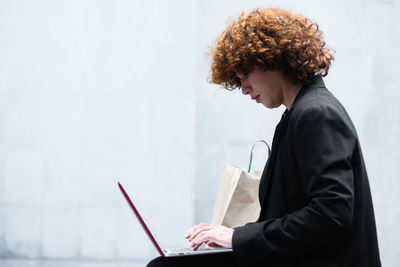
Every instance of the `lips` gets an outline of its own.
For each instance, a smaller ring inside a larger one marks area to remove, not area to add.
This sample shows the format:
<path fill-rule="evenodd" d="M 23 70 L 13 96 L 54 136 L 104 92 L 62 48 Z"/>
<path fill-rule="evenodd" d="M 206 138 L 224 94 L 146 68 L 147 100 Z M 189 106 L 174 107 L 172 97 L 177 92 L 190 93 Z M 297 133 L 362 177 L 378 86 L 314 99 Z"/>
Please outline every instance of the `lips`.
<path fill-rule="evenodd" d="M 256 95 L 255 97 L 251 97 L 252 100 L 257 100 L 255 101 L 259 102 L 260 96 L 261 95 Z"/>

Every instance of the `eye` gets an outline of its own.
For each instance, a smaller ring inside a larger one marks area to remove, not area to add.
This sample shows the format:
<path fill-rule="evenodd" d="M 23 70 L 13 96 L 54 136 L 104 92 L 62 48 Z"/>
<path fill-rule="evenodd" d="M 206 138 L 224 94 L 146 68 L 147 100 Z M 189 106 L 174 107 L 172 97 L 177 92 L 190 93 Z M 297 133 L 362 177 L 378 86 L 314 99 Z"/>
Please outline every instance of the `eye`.
<path fill-rule="evenodd" d="M 243 73 L 237 74 L 237 78 L 240 80 L 245 79 L 243 78 L 248 78 L 248 72 Z"/>

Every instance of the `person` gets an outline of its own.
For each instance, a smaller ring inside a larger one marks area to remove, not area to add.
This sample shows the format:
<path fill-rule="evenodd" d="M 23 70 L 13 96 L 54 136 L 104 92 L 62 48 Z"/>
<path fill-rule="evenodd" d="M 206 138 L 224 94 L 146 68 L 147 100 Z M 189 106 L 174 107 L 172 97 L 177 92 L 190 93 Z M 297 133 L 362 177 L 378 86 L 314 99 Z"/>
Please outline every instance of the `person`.
<path fill-rule="evenodd" d="M 286 266 L 323 267 L 344 266 L 381 267 L 372 199 L 366 170 L 358 137 L 353 123 L 341 104 L 326 87 L 322 78 L 327 75 L 333 57 L 317 24 L 304 16 L 282 9 L 266 8 L 243 13 L 224 30 L 219 37 L 213 52 L 211 82 L 230 90 L 241 88 L 243 94 L 270 109 L 284 105 L 286 109 L 274 133 L 271 155 L 264 169 L 259 186 L 259 196 L 261 211 L 258 220 L 233 229 L 218 225 L 200 224 L 189 229 L 186 236 L 194 250 L 203 243 L 231 248 L 234 252 L 220 255 L 178 257 L 173 259 L 157 258 L 150 262 L 148 266 Z"/>

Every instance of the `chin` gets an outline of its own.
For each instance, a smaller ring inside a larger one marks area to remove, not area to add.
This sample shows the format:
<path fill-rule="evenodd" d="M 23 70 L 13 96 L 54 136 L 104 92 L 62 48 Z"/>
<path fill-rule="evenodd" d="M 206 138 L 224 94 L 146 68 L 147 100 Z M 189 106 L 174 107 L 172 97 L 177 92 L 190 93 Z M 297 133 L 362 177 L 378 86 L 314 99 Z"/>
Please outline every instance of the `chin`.
<path fill-rule="evenodd" d="M 276 104 L 275 106 L 274 103 L 266 103 L 268 104 L 262 103 L 266 108 L 271 109 L 277 108 Z"/>

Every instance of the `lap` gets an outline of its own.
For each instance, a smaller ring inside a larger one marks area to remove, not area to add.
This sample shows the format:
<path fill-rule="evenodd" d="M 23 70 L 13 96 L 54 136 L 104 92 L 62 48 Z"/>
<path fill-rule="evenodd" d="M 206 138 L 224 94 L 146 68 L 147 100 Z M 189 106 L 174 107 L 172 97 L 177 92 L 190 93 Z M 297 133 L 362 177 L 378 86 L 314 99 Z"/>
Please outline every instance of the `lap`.
<path fill-rule="evenodd" d="M 235 260 L 232 253 L 221 253 L 219 254 L 198 255 L 194 256 L 170 257 L 162 258 L 164 257 L 159 257 L 154 259 L 149 263 L 148 263 L 147 267 L 176 267 L 185 266 L 185 267 L 189 266 L 194 267 L 198 266 L 205 267 L 203 266 L 212 267 L 222 267 L 226 266 L 233 267 L 239 267 L 239 264 Z"/>

